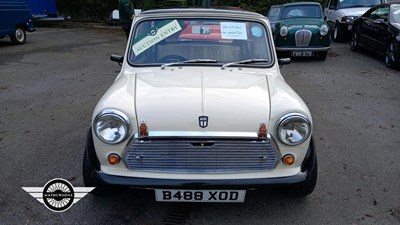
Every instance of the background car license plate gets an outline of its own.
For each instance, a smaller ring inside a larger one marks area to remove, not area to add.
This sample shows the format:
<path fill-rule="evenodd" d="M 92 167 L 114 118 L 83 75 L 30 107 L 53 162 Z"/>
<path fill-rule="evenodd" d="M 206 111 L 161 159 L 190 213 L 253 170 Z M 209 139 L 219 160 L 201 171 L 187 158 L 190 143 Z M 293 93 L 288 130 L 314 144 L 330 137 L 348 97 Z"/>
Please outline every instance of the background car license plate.
<path fill-rule="evenodd" d="M 156 201 L 167 202 L 244 202 L 246 191 L 244 190 L 176 190 L 156 189 L 155 192 L 156 197 Z"/>
<path fill-rule="evenodd" d="M 293 51 L 291 55 L 295 57 L 304 57 L 313 56 L 314 52 L 312 51 Z"/>

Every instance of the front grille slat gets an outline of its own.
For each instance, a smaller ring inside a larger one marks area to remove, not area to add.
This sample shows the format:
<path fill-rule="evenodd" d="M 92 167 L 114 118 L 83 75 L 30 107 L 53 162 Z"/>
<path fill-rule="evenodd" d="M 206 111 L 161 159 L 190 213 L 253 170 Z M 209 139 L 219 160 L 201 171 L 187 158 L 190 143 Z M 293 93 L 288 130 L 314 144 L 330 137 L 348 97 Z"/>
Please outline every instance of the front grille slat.
<path fill-rule="evenodd" d="M 305 29 L 302 29 L 295 32 L 295 42 L 296 46 L 302 47 L 309 46 L 311 40 L 312 34 L 313 33 L 309 30 Z"/>
<path fill-rule="evenodd" d="M 277 151 L 269 141 L 239 140 L 191 140 L 147 139 L 145 140 L 136 140 L 130 143 L 123 156 L 123 160 L 128 169 L 140 171 L 168 172 L 201 173 L 221 173 L 271 170 L 276 166 L 278 158 Z"/>

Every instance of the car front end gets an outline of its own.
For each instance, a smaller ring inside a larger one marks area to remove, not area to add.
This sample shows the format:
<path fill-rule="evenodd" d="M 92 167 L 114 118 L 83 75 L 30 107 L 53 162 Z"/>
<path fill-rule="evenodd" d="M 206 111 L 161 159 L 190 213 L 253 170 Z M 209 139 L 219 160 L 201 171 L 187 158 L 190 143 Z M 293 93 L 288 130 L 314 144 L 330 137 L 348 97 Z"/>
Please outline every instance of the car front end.
<path fill-rule="evenodd" d="M 156 201 L 194 201 L 243 202 L 247 189 L 281 186 L 303 196 L 311 193 L 315 186 L 317 174 L 316 154 L 312 139 L 312 119 L 308 108 L 298 95 L 288 86 L 280 74 L 270 32 L 268 21 L 259 14 L 221 10 L 182 10 L 173 11 L 150 11 L 137 16 L 120 73 L 114 83 L 101 99 L 94 110 L 91 128 L 88 133 L 84 161 L 84 181 L 86 186 L 95 186 L 99 189 L 114 186 L 122 186 L 155 190 Z"/>
<path fill-rule="evenodd" d="M 287 53 L 294 57 L 299 56 L 312 56 L 319 52 L 326 52 L 330 50 L 331 39 L 329 33 L 328 26 L 321 21 L 317 22 L 301 22 L 300 24 L 294 21 L 292 21 L 296 23 L 288 22 L 290 21 L 285 22 L 281 21 L 277 27 L 274 38 L 275 38 L 275 44 L 277 52 Z"/>
<path fill-rule="evenodd" d="M 360 7 L 358 8 L 348 8 L 340 9 L 336 12 L 338 16 L 338 21 L 337 21 L 339 25 L 341 30 L 345 32 L 347 36 L 350 32 L 351 32 L 354 21 L 356 19 L 366 12 L 370 7 Z M 332 27 L 332 31 L 334 28 L 335 27 Z"/>
<path fill-rule="evenodd" d="M 328 25 L 322 20 L 322 11 L 321 6 L 317 3 L 288 3 L 283 6 L 281 15 L 275 27 L 274 38 L 275 46 L 279 57 L 315 57 L 322 60 L 326 60 L 327 53 L 330 49 L 331 39 Z"/>

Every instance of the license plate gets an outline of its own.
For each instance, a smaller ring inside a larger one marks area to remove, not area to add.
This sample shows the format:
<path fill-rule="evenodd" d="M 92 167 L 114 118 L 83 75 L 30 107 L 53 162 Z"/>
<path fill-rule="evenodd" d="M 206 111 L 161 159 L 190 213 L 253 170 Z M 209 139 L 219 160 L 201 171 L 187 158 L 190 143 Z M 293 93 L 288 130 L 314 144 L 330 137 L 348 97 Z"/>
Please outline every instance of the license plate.
<path fill-rule="evenodd" d="M 161 202 L 244 202 L 246 190 L 176 190 L 156 189 L 155 191 L 156 201 Z"/>
<path fill-rule="evenodd" d="M 348 25 L 348 30 L 352 30 L 352 25 Z"/>
<path fill-rule="evenodd" d="M 293 51 L 291 54 L 291 56 L 298 57 L 306 57 L 313 56 L 314 52 L 312 51 Z"/>

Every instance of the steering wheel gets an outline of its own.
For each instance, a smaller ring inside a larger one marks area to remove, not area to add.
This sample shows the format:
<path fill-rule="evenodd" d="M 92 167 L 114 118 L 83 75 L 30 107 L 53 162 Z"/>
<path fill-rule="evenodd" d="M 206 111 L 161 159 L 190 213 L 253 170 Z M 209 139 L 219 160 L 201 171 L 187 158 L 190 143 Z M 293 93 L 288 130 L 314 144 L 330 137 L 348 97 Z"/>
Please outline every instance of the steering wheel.
<path fill-rule="evenodd" d="M 187 59 L 179 55 L 167 55 L 163 57 L 159 60 L 162 63 L 170 63 L 182 61 L 186 61 Z"/>

